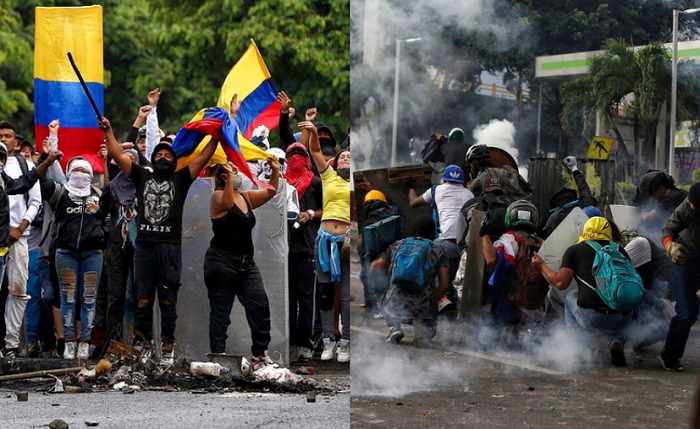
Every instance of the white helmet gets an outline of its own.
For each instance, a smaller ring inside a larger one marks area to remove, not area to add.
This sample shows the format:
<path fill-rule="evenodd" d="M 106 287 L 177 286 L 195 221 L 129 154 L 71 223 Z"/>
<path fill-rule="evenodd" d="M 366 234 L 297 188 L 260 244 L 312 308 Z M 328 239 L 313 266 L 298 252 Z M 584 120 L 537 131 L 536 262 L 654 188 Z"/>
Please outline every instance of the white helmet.
<path fill-rule="evenodd" d="M 286 160 L 286 155 L 285 151 L 279 148 L 275 147 L 267 150 L 266 149 L 266 153 L 270 154 L 275 156 L 282 161 Z"/>
<path fill-rule="evenodd" d="M 274 156 L 278 158 L 280 167 L 279 173 L 283 176 L 286 172 L 286 154 L 282 149 L 278 148 L 271 148 L 265 151 L 267 153 Z M 272 172 L 269 166 L 265 163 L 263 163 L 262 179 L 268 180 L 270 179 Z"/>

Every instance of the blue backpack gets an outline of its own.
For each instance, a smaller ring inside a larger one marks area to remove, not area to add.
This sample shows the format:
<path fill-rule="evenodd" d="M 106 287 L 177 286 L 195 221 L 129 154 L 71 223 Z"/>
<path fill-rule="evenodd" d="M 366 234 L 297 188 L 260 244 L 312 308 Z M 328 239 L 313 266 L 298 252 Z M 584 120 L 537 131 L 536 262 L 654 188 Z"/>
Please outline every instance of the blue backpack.
<path fill-rule="evenodd" d="M 620 312 L 627 312 L 635 309 L 642 303 L 644 293 L 642 280 L 630 261 L 619 250 L 619 246 L 615 243 L 603 246 L 593 240 L 587 242 L 596 252 L 592 271 L 593 277 L 604 279 L 604 282 L 598 280 L 596 289 L 581 279 L 580 281 L 595 291 L 610 309 Z"/>
<path fill-rule="evenodd" d="M 391 284 L 403 289 L 415 291 L 422 291 L 425 287 L 427 283 L 427 272 L 430 268 L 431 261 L 430 257 L 431 253 L 431 241 L 423 238 L 408 238 L 399 242 L 391 260 Z"/>

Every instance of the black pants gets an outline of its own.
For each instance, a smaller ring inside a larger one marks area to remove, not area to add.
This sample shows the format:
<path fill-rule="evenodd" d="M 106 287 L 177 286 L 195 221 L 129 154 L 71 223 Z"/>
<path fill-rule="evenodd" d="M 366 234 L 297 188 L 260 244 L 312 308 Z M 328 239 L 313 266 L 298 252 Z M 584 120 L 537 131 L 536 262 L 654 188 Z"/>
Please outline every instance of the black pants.
<path fill-rule="evenodd" d="M 106 272 L 107 262 L 105 258 L 103 258 L 103 263 L 99 285 L 97 290 L 94 325 L 94 329 L 101 331 L 106 334 L 107 325 L 106 320 L 107 320 L 108 300 L 108 280 Z"/>
<path fill-rule="evenodd" d="M 313 325 L 314 298 L 315 265 L 313 256 L 302 254 L 295 254 L 289 253 L 289 284 L 290 344 L 305 347 L 311 347 L 311 340 Z"/>
<path fill-rule="evenodd" d="M 173 244 L 138 244 L 134 257 L 136 296 L 138 301 L 135 317 L 135 333 L 137 341 L 152 341 L 153 304 L 157 291 L 161 314 L 161 337 L 163 344 L 174 344 L 177 315 L 176 306 L 182 265 L 181 246 Z"/>
<path fill-rule="evenodd" d="M 128 243 L 122 248 L 122 241 L 113 239 L 110 247 L 110 251 L 106 258 L 107 264 L 107 280 L 108 298 L 106 324 L 106 328 L 107 332 L 112 334 L 116 333 L 116 338 L 121 339 L 123 335 L 123 329 L 120 328 L 123 322 L 125 310 L 127 284 L 130 272 L 133 272 L 135 251 L 132 245 Z"/>
<path fill-rule="evenodd" d="M 246 259 L 218 249 L 210 247 L 206 253 L 204 261 L 204 277 L 210 303 L 210 328 L 209 332 L 211 353 L 225 353 L 227 331 L 230 324 L 230 315 L 236 295 L 245 309 L 246 316 L 250 329 L 253 343 L 251 349 L 253 356 L 261 356 L 269 347 L 271 326 L 269 302 L 264 287 L 262 277 L 253 259 Z"/>

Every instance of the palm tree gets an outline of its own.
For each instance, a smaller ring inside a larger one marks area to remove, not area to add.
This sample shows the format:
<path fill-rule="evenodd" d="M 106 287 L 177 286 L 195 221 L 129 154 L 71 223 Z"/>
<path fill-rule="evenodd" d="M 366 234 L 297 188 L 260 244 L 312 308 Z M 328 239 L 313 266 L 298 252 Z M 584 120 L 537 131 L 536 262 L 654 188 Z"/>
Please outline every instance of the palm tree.
<path fill-rule="evenodd" d="M 656 130 L 664 110 L 670 110 L 671 88 L 671 61 L 668 49 L 659 42 L 653 42 L 637 50 L 630 44 L 622 40 L 609 39 L 606 43 L 602 53 L 592 58 L 589 65 L 589 75 L 561 84 L 562 99 L 564 107 L 561 115 L 563 128 L 569 133 L 581 126 L 583 136 L 590 136 L 598 113 L 605 125 L 615 132 L 623 161 L 631 158 L 615 120 L 617 108 L 624 107 L 633 120 L 635 155 L 635 168 L 637 175 L 642 165 L 653 165 Z M 697 67 L 692 63 L 683 61 L 679 65 L 678 97 L 677 102 L 678 124 L 689 119 L 697 123 L 700 113 L 700 98 L 696 92 L 698 80 Z"/>

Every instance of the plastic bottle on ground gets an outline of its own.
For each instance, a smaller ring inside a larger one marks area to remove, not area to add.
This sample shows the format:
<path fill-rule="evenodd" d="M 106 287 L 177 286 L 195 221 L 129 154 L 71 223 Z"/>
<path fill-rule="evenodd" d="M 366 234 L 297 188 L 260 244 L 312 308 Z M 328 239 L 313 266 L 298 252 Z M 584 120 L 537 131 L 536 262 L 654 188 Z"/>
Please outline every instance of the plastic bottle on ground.
<path fill-rule="evenodd" d="M 210 375 L 215 376 L 226 375 L 229 373 L 229 369 L 217 363 L 211 362 L 192 362 L 190 366 L 191 373 L 194 375 Z"/>

